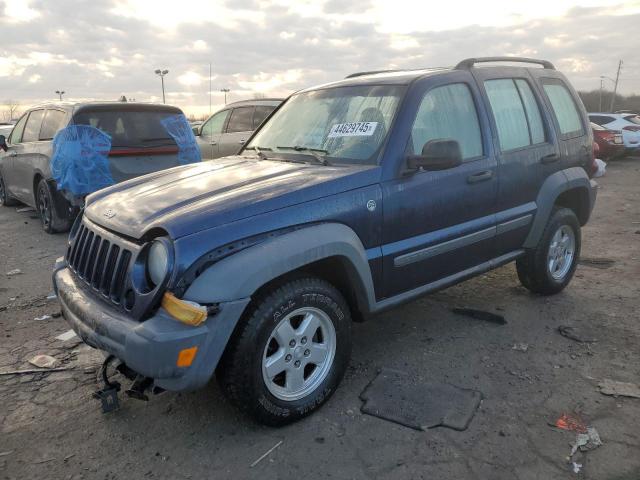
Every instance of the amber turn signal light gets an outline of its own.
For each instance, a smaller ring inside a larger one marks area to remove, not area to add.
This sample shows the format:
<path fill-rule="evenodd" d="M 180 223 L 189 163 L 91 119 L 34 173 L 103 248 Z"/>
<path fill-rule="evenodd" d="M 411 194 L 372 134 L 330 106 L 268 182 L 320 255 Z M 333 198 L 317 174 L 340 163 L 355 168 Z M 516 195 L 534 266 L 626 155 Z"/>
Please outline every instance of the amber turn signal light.
<path fill-rule="evenodd" d="M 180 351 L 176 363 L 178 367 L 188 367 L 192 364 L 197 352 L 198 347 L 193 347 L 184 349 Z"/>
<path fill-rule="evenodd" d="M 178 299 L 171 292 L 166 292 L 163 296 L 161 305 L 172 317 L 181 322 L 193 326 L 198 326 L 206 320 L 207 316 L 207 312 L 205 308 L 196 306 L 188 302 Z"/>

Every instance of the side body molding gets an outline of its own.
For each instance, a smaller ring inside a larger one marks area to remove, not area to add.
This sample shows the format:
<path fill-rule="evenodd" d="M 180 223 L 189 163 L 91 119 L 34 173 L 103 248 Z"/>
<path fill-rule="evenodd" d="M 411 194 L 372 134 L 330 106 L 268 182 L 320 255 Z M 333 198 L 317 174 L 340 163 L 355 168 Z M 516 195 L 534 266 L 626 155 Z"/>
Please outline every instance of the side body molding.
<path fill-rule="evenodd" d="M 577 188 L 584 189 L 588 196 L 589 202 L 588 209 L 589 215 L 594 205 L 597 188 L 597 184 L 589 179 L 584 169 L 580 167 L 574 167 L 561 170 L 550 175 L 544 182 L 539 192 L 536 200 L 537 210 L 531 229 L 524 244 L 524 248 L 534 248 L 538 243 L 553 209 L 554 204 L 557 199 L 563 192 Z"/>
<path fill-rule="evenodd" d="M 364 312 L 370 311 L 375 302 L 374 286 L 365 250 L 359 238 L 352 229 L 342 224 L 332 223 L 323 223 L 287 233 L 241 251 L 214 264 L 207 269 L 189 286 L 183 298 L 201 303 L 214 303 L 231 301 L 249 297 L 264 284 L 284 274 L 317 261 L 331 257 L 337 257 L 345 263 L 352 285 L 356 286 L 358 306 Z"/>

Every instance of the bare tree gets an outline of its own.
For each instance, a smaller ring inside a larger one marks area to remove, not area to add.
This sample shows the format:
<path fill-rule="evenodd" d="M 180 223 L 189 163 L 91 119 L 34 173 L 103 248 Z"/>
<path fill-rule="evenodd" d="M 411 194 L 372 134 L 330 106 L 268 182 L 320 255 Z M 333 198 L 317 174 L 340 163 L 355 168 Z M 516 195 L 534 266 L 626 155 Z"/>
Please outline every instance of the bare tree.
<path fill-rule="evenodd" d="M 14 100 L 8 99 L 3 102 L 3 119 L 7 121 L 15 118 L 17 111 L 19 107 L 19 103 Z"/>

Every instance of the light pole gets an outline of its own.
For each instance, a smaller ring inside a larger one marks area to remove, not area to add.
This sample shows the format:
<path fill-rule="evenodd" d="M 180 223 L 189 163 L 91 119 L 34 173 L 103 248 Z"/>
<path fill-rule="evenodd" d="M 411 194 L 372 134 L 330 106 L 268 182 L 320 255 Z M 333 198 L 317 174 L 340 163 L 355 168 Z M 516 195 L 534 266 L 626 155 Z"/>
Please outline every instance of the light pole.
<path fill-rule="evenodd" d="M 56 90 L 55 93 L 58 94 L 60 102 L 61 100 L 62 102 L 62 97 L 65 93 L 65 91 L 63 90 Z"/>
<path fill-rule="evenodd" d="M 161 77 L 162 93 L 163 103 L 166 103 L 165 98 L 164 78 L 164 76 L 170 72 L 166 69 L 162 70 L 160 69 L 156 69 L 154 73 Z"/>
<path fill-rule="evenodd" d="M 224 93 L 224 102 L 226 106 L 227 100 L 227 93 L 231 92 L 229 91 L 231 90 L 227 88 L 223 88 L 219 91 Z"/>

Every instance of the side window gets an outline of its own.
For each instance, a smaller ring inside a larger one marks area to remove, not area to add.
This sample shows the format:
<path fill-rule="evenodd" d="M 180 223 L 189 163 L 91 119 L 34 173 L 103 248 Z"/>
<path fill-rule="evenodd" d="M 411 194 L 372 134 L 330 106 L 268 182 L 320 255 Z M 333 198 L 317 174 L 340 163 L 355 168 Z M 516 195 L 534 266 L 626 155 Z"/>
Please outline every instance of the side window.
<path fill-rule="evenodd" d="M 544 137 L 540 114 L 530 89 L 527 93 L 531 95 L 528 103 L 521 95 L 522 91 L 527 91 L 524 87 L 520 87 L 513 79 L 497 79 L 485 81 L 485 87 L 497 129 L 501 150 L 506 151 L 525 147 L 541 141 L 540 136 Z M 533 134 L 536 130 L 536 141 L 534 141 Z M 525 103 L 529 104 L 529 108 L 525 110 Z M 524 85 L 529 88 L 525 81 Z"/>
<path fill-rule="evenodd" d="M 21 143 L 24 129 L 28 117 L 28 113 L 23 115 L 13 129 L 9 139 L 9 144 L 16 144 Z"/>
<path fill-rule="evenodd" d="M 543 82 L 544 90 L 550 102 L 561 132 L 564 135 L 578 135 L 583 132 L 583 128 L 580 115 L 571 94 L 565 86 L 560 82 L 552 81 Z"/>
<path fill-rule="evenodd" d="M 40 140 L 50 140 L 54 137 L 57 132 L 65 126 L 66 120 L 66 116 L 65 112 L 58 110 L 47 110 L 44 119 L 40 133 Z"/>
<path fill-rule="evenodd" d="M 217 113 L 208 120 L 203 126 L 201 130 L 201 136 L 210 136 L 221 133 L 225 122 L 229 114 L 230 110 L 225 110 Z"/>
<path fill-rule="evenodd" d="M 36 110 L 31 112 L 28 119 L 23 133 L 22 139 L 22 143 L 38 141 L 39 137 L 40 130 L 45 111 L 43 110 Z"/>
<path fill-rule="evenodd" d="M 591 121 L 599 125 L 605 125 L 614 121 L 616 119 L 614 118 L 609 116 L 597 115 L 590 115 L 589 117 Z"/>
<path fill-rule="evenodd" d="M 464 161 L 483 155 L 481 130 L 476 109 L 470 89 L 466 84 L 459 83 L 434 88 L 425 95 L 421 103 L 412 128 L 412 146 L 414 152 L 420 153 L 423 147 L 428 141 L 436 139 L 452 139 L 459 142 Z"/>
<path fill-rule="evenodd" d="M 254 107 L 250 106 L 248 107 L 241 107 L 233 109 L 229 121 L 227 128 L 227 133 L 242 132 L 253 131 L 253 113 Z"/>
<path fill-rule="evenodd" d="M 545 142 L 545 133 L 541 113 L 537 102 L 529 84 L 525 79 L 516 79 L 515 82 L 523 102 L 531 136 L 531 143 L 536 144 Z"/>
<path fill-rule="evenodd" d="M 274 106 L 256 106 L 253 117 L 253 129 L 256 129 L 266 118 L 276 107 Z"/>

